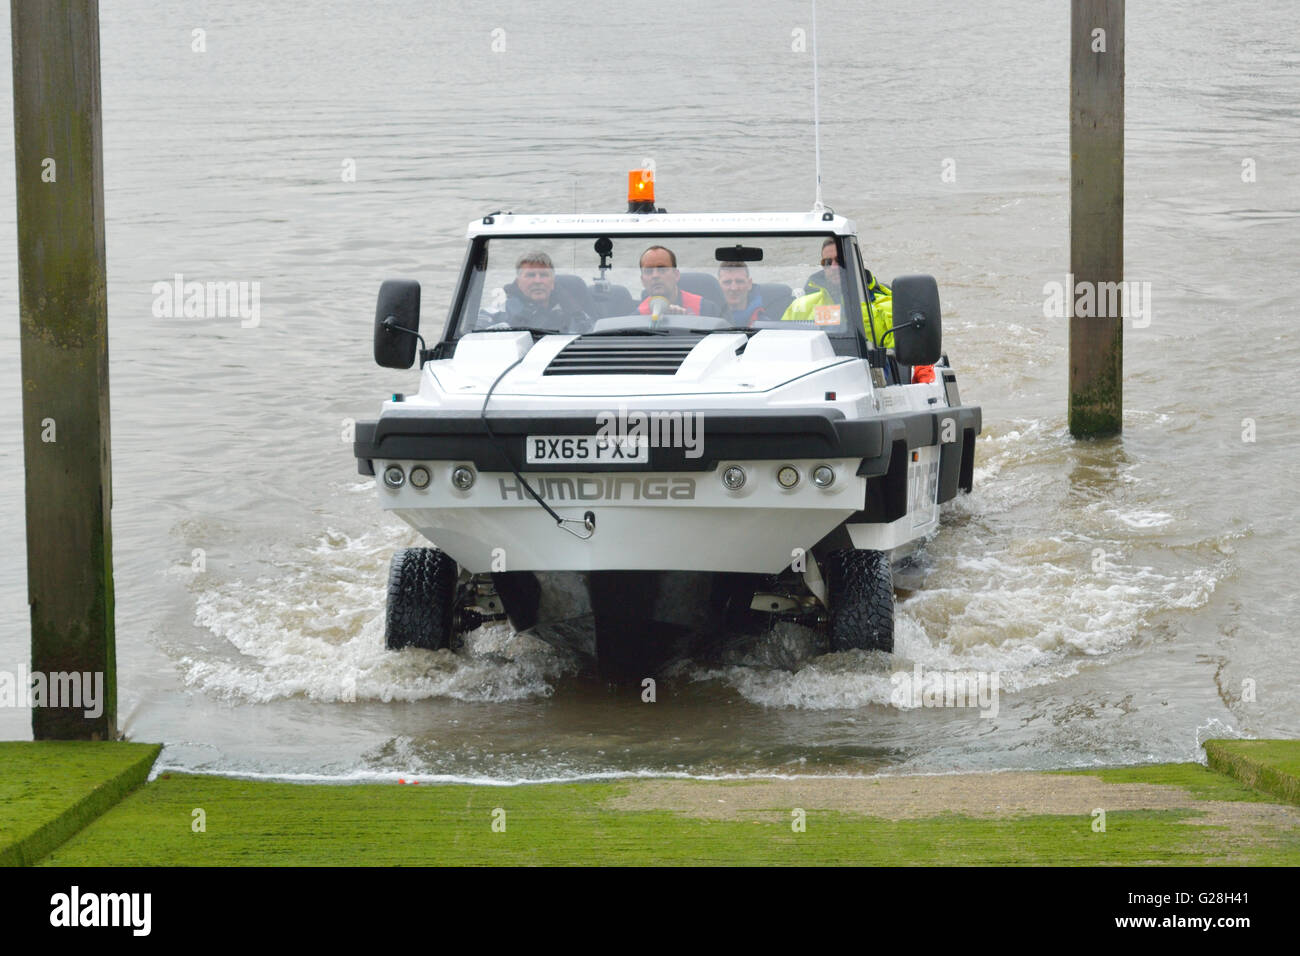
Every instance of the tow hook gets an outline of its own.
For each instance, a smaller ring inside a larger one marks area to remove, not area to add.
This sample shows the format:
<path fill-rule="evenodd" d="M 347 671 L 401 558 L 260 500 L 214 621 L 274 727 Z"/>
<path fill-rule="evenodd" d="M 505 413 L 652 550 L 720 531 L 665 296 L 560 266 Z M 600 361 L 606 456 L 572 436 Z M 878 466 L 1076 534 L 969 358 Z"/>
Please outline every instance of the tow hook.
<path fill-rule="evenodd" d="M 558 520 L 557 526 L 582 540 L 590 539 L 594 533 L 596 525 L 596 518 L 593 511 L 587 511 L 582 519 L 562 518 Z M 585 534 L 566 526 L 568 524 L 581 524 L 586 532 Z"/>

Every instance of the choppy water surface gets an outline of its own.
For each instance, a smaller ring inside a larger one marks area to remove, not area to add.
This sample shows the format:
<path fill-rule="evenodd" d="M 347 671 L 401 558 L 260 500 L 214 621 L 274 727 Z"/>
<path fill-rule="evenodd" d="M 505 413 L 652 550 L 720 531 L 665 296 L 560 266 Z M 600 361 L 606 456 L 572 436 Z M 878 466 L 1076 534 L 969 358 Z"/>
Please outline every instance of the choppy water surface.
<path fill-rule="evenodd" d="M 784 629 L 718 659 L 681 661 L 659 684 L 656 704 L 594 681 L 571 655 L 499 626 L 474 633 L 461 653 L 382 650 L 383 591 L 389 555 L 417 537 L 382 513 L 341 438 L 344 418 L 373 416 L 380 398 L 415 381 L 371 363 L 369 325 L 379 281 L 397 275 L 420 278 L 433 316 L 459 266 L 465 222 L 490 210 L 620 210 L 623 172 L 649 156 L 658 165 L 660 202 L 674 211 L 804 209 L 812 203 L 810 59 L 792 49 L 792 31 L 810 26 L 804 4 L 660 5 L 664 40 L 635 37 L 615 18 L 566 1 L 487 11 L 475 4 L 313 2 L 293 8 L 113 3 L 101 11 L 121 716 L 130 737 L 168 741 L 167 766 L 315 777 L 409 776 L 512 780 L 632 773 L 845 773 L 1034 767 L 1194 758 L 1204 736 L 1300 734 L 1295 618 L 1296 331 L 1292 288 L 1300 236 L 1300 57 L 1285 4 L 1156 3 L 1128 9 L 1127 278 L 1152 283 L 1151 325 L 1126 331 L 1126 432 L 1121 440 L 1076 444 L 1065 435 L 1066 323 L 1042 316 L 1043 283 L 1064 278 L 1068 239 L 1067 13 L 1028 0 L 981 5 L 872 3 L 870 21 L 903 25 L 874 56 L 862 47 L 871 26 L 858 3 L 820 4 L 824 178 L 827 202 L 855 219 L 877 273 L 934 272 L 944 294 L 946 342 L 965 398 L 985 408 L 974 493 L 951 505 L 899 602 L 897 655 L 817 655 L 800 632 Z M 0 377 L 0 530 L 11 543 L 0 562 L 0 669 L 19 671 L 27 657 L 13 176 L 0 170 Z M 154 319 L 152 284 L 173 277 L 261 283 L 261 321 Z M 913 667 L 999 671 L 998 713 L 894 706 L 890 675 Z M 12 164 L 10 66 L 0 68 L 0 163 Z M 0 737 L 29 736 L 29 712 L 0 709 Z M 191 51 L 193 29 L 206 29 L 206 53 Z"/>

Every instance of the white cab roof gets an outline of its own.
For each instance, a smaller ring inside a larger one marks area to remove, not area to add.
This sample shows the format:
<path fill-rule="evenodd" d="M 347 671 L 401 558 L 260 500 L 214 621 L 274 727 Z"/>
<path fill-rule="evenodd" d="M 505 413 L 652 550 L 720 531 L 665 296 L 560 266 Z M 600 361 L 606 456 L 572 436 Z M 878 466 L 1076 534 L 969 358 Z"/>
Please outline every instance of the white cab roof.
<path fill-rule="evenodd" d="M 839 235 L 857 235 L 854 222 L 824 209 L 800 213 L 596 214 L 535 215 L 506 213 L 475 220 L 468 225 L 468 237 L 487 236 L 560 236 L 704 234 L 713 233 L 833 233 Z"/>

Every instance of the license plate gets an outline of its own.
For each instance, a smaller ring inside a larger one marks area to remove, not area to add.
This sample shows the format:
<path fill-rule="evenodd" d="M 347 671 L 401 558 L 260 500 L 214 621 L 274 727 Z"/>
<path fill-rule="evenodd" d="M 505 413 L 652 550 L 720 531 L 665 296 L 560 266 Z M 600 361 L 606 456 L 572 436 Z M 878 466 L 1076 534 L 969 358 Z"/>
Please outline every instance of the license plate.
<path fill-rule="evenodd" d="M 531 464 L 648 464 L 648 445 L 636 437 L 556 436 L 540 436 L 528 435 L 526 439 L 526 463 Z"/>

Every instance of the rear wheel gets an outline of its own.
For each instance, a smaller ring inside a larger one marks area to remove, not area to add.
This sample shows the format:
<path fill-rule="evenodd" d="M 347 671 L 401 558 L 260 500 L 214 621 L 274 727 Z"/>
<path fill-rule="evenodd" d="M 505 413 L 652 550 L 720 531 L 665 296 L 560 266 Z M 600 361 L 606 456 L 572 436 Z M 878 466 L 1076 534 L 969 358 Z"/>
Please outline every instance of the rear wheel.
<path fill-rule="evenodd" d="M 893 588 L 890 560 L 886 551 L 847 549 L 830 553 L 825 563 L 825 575 L 830 606 L 829 611 L 830 647 L 832 651 L 859 649 L 893 652 L 894 611 Z"/>
<path fill-rule="evenodd" d="M 458 572 L 456 563 L 445 553 L 433 548 L 412 548 L 400 550 L 394 554 L 390 568 L 388 588 L 385 634 L 386 647 L 391 650 L 412 647 L 434 650 L 448 647 L 453 634 L 453 624 Z"/>

